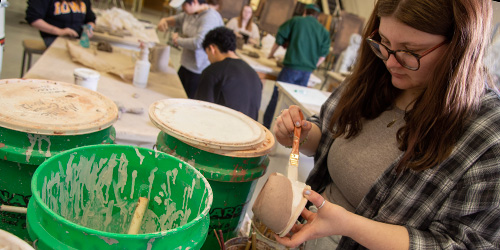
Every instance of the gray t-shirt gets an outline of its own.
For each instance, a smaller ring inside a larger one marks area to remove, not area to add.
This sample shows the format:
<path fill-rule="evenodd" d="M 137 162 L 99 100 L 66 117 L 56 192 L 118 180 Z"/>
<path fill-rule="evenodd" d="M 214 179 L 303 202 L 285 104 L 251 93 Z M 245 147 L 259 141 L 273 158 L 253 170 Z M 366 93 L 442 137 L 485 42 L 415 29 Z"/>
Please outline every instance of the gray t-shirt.
<path fill-rule="evenodd" d="M 210 63 L 206 54 L 202 46 L 202 43 L 207 32 L 215 28 L 224 25 L 221 15 L 216 11 L 211 8 L 209 8 L 201 13 L 189 15 L 183 12 L 174 17 L 176 25 L 176 27 L 181 29 L 181 33 L 177 41 L 178 43 L 183 49 L 181 56 L 181 65 L 187 69 L 194 73 L 200 74 Z"/>
<path fill-rule="evenodd" d="M 348 210 L 353 212 L 379 176 L 403 153 L 398 148 L 396 137 L 397 130 L 404 125 L 404 111 L 399 109 L 393 109 L 384 112 L 378 117 L 373 120 L 364 120 L 361 132 L 356 136 L 347 140 L 343 138 L 338 138 L 333 142 L 328 155 L 328 169 L 333 182 L 326 187 L 323 195 L 329 201 L 339 205 Z"/>

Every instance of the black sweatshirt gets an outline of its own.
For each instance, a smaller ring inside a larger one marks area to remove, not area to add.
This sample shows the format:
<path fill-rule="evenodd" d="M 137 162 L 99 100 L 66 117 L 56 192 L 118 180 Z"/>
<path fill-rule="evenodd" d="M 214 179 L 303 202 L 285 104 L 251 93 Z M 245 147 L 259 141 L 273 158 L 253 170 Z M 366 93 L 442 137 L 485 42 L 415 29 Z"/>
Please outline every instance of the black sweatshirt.
<path fill-rule="evenodd" d="M 224 60 L 210 64 L 202 73 L 199 86 L 195 95 L 195 99 L 211 102 L 228 107 L 243 113 L 257 121 L 258 117 L 258 112 L 260 107 L 262 94 L 262 83 L 257 73 L 247 63 L 240 59 L 226 58 Z"/>
<path fill-rule="evenodd" d="M 39 19 L 41 19 L 50 24 L 60 28 L 70 28 L 76 31 L 80 35 L 83 29 L 81 26 L 89 22 L 95 22 L 96 17 L 91 8 L 90 0 L 81 0 L 79 5 L 77 0 L 70 0 L 66 1 L 62 0 L 28 0 L 28 6 L 26 10 L 26 21 L 30 24 Z M 56 37 L 54 35 L 39 31 L 42 37 Z"/>

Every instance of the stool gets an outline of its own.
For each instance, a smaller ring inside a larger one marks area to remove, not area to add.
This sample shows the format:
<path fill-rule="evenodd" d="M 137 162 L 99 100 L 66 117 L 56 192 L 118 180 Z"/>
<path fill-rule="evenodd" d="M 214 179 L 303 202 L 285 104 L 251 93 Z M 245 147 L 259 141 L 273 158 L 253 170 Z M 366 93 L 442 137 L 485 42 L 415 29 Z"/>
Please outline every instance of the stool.
<path fill-rule="evenodd" d="M 32 60 L 32 55 L 35 54 L 43 54 L 46 49 L 45 43 L 41 40 L 35 40 L 27 39 L 22 41 L 23 49 L 23 56 L 21 74 L 20 78 L 24 75 L 25 69 L 25 63 L 27 55 L 28 57 L 28 64 L 26 70 L 26 71 L 30 69 Z"/>

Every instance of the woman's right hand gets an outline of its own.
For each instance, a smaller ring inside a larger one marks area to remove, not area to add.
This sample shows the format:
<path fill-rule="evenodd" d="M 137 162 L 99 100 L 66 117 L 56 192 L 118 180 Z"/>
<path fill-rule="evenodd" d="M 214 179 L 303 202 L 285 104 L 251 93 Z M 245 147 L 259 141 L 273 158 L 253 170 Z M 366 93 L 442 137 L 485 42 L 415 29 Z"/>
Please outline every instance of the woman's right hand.
<path fill-rule="evenodd" d="M 276 117 L 275 125 L 273 129 L 277 141 L 284 146 L 291 146 L 293 142 L 294 127 L 302 127 L 300 141 L 303 142 L 307 137 L 312 127 L 312 123 L 300 118 L 303 117 L 302 112 L 299 107 L 295 105 L 291 105 L 288 109 L 285 109 L 281 111 L 280 115 Z"/>
<path fill-rule="evenodd" d="M 167 18 L 162 18 L 158 24 L 157 27 L 158 30 L 164 32 L 168 30 L 168 25 Z"/>
<path fill-rule="evenodd" d="M 65 28 L 61 29 L 59 28 L 58 32 L 57 30 L 57 35 L 60 36 L 61 36 L 78 37 L 78 33 L 74 30 L 70 28 Z"/>

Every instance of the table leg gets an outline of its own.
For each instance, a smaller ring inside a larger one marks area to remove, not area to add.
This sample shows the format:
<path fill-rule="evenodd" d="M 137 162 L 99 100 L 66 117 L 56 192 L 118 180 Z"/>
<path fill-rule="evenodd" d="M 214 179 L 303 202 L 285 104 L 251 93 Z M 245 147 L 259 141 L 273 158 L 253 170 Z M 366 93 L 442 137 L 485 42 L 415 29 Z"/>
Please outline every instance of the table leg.
<path fill-rule="evenodd" d="M 141 13 L 143 5 L 143 0 L 139 0 L 138 11 L 140 13 Z"/>

